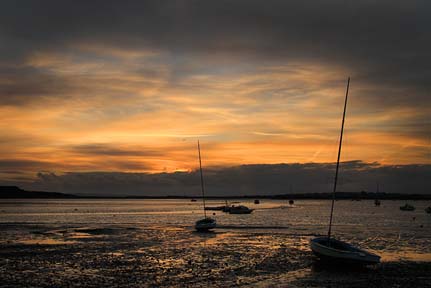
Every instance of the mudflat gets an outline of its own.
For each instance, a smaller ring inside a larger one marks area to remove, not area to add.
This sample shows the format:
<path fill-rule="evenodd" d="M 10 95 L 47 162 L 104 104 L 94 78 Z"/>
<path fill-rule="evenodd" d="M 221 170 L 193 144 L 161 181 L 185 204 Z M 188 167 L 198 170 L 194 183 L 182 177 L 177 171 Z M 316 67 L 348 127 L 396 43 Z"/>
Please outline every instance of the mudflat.
<path fill-rule="evenodd" d="M 380 265 L 359 269 L 345 269 L 338 267 L 328 267 L 316 261 L 308 246 L 308 242 L 312 235 L 260 229 L 220 229 L 212 233 L 198 233 L 193 231 L 191 227 L 165 227 L 159 226 L 145 227 L 122 225 L 75 226 L 46 224 L 1 224 L 2 234 L 0 238 L 0 269 L 1 287 L 100 287 L 104 286 L 139 287 L 285 287 L 431 287 L 431 262 L 421 261 L 420 257 L 412 261 L 393 250 Z M 363 248 L 371 248 L 378 244 L 377 238 L 373 243 L 364 243 Z"/>

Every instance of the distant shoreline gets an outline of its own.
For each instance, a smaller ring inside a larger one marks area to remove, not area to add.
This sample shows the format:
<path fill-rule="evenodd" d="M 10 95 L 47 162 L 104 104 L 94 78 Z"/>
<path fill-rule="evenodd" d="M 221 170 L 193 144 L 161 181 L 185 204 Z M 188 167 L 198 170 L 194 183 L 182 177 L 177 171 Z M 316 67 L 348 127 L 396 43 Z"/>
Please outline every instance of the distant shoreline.
<path fill-rule="evenodd" d="M 0 199 L 191 199 L 200 199 L 200 196 L 177 196 L 173 195 L 163 196 L 130 196 L 112 196 L 78 195 L 55 192 L 35 191 L 27 191 L 15 186 L 0 186 Z M 385 200 L 431 200 L 431 195 L 425 194 L 408 194 L 392 193 L 378 192 L 380 193 L 363 191 L 361 192 L 336 192 L 336 199 L 341 200 L 372 200 L 376 199 Z M 332 199 L 332 193 L 326 192 L 320 193 L 292 193 L 273 195 L 245 195 L 223 196 L 210 196 L 205 198 L 215 200 L 236 199 L 272 199 L 276 200 L 291 199 L 295 200 L 300 199 L 321 200 Z"/>

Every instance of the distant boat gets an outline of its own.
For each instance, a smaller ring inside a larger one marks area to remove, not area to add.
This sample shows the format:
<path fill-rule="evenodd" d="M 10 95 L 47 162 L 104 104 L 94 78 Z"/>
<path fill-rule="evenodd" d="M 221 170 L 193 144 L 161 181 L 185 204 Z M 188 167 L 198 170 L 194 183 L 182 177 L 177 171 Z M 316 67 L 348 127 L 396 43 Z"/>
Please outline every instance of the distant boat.
<path fill-rule="evenodd" d="M 221 206 L 215 206 L 205 207 L 206 210 L 219 211 L 225 212 L 229 212 L 230 206 L 229 208 L 228 203 L 226 199 L 225 201 L 225 205 Z"/>
<path fill-rule="evenodd" d="M 255 199 L 254 202 L 254 204 L 260 204 L 260 200 L 259 199 Z"/>
<path fill-rule="evenodd" d="M 193 198 L 194 199 L 189 200 L 192 202 L 196 202 L 197 200 Z"/>
<path fill-rule="evenodd" d="M 349 90 L 350 76 L 347 82 L 347 86 L 344 107 L 340 137 L 337 161 L 335 175 L 333 193 L 328 231 L 328 235 L 324 237 L 318 237 L 310 240 L 310 247 L 314 254 L 322 260 L 332 264 L 345 263 L 357 265 L 362 265 L 375 264 L 380 262 L 380 256 L 358 248 L 348 243 L 331 238 L 331 233 L 333 214 L 335 200 L 339 166 L 341 151 L 345 116 L 346 112 L 348 92 Z"/>
<path fill-rule="evenodd" d="M 414 211 L 415 209 L 415 207 L 406 203 L 405 205 L 401 206 L 400 205 L 400 210 L 405 211 Z"/>
<path fill-rule="evenodd" d="M 375 199 L 374 203 L 376 207 L 377 206 L 380 206 L 381 204 L 380 200 L 379 199 Z M 377 185 L 376 191 L 376 195 L 379 195 L 380 191 L 379 190 L 379 183 L 375 184 Z"/>
<path fill-rule="evenodd" d="M 210 206 L 208 207 L 209 206 L 205 207 L 205 210 L 216 211 L 223 211 L 225 208 L 225 206 Z"/>
<path fill-rule="evenodd" d="M 204 219 L 203 219 L 196 221 L 195 225 L 195 229 L 199 232 L 207 232 L 212 229 L 216 227 L 216 220 L 206 216 L 205 198 L 204 183 L 203 176 L 201 160 L 200 147 L 199 140 L 198 142 L 198 147 L 199 161 L 200 169 L 201 187 L 203 203 Z"/>
<path fill-rule="evenodd" d="M 431 214 L 431 206 L 430 206 L 426 208 L 425 211 L 426 213 Z"/>
<path fill-rule="evenodd" d="M 225 208 L 222 209 L 222 212 L 229 213 L 231 208 L 231 207 L 227 205 L 223 207 Z"/>
<path fill-rule="evenodd" d="M 255 209 L 251 209 L 243 205 L 237 205 L 239 206 L 232 205 L 229 210 L 229 214 L 249 214 L 253 212 L 254 210 Z"/>
<path fill-rule="evenodd" d="M 215 219 L 208 217 L 205 218 L 197 221 L 196 221 L 195 225 L 195 229 L 199 232 L 207 232 L 212 229 L 216 227 L 216 223 Z"/>
<path fill-rule="evenodd" d="M 294 204 L 294 200 L 289 200 L 289 204 L 292 205 Z"/>

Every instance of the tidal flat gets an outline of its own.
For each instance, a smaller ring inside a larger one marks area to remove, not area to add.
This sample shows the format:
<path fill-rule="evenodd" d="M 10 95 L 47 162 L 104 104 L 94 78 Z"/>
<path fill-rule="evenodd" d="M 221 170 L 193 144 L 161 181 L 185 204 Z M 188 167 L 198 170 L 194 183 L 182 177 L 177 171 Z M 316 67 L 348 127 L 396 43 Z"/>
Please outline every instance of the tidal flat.
<path fill-rule="evenodd" d="M 134 204 L 113 202 L 108 203 L 68 201 L 63 200 L 56 202 L 10 202 L 1 204 L 0 269 L 1 287 L 232 287 L 431 287 L 431 260 L 430 215 L 417 211 L 412 214 L 400 213 L 396 202 L 383 203 L 382 207 L 371 207 L 365 200 L 360 203 L 337 203 L 340 208 L 356 208 L 360 211 L 352 217 L 339 218 L 335 230 L 339 238 L 350 241 L 382 256 L 382 264 L 361 269 L 346 269 L 325 266 L 316 261 L 307 244 L 312 237 L 324 234 L 326 201 L 300 201 L 290 206 L 277 202 L 262 203 L 252 215 L 237 215 L 215 214 L 220 227 L 211 233 L 198 233 L 193 230 L 193 220 L 202 217 L 199 203 L 162 202 L 159 206 L 142 201 Z M 361 213 L 365 221 L 388 219 L 366 225 L 355 218 Z M 419 207 L 428 203 L 416 203 Z"/>

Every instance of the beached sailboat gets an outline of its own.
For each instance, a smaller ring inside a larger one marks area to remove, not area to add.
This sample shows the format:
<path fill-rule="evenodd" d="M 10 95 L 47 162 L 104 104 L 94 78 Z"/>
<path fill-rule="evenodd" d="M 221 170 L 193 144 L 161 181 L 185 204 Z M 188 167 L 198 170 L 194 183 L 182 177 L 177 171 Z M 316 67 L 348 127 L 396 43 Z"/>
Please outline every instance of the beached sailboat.
<path fill-rule="evenodd" d="M 338 154 L 334 183 L 330 217 L 328 231 L 328 235 L 323 237 L 318 237 L 310 240 L 311 251 L 322 260 L 333 264 L 340 263 L 359 265 L 375 264 L 380 262 L 380 256 L 358 248 L 348 243 L 331 238 L 331 232 L 333 215 L 336 191 L 340 158 L 341 152 L 343 133 L 349 87 L 350 82 L 350 78 L 349 76 L 347 83 L 343 115 L 341 129 Z"/>
<path fill-rule="evenodd" d="M 205 219 L 198 220 L 195 224 L 195 229 L 200 232 L 206 232 L 216 227 L 216 220 L 210 217 L 207 217 L 206 213 L 205 200 L 204 180 L 203 179 L 202 164 L 201 160 L 200 145 L 198 140 L 198 147 L 199 161 L 200 169 L 201 187 L 203 204 L 204 218 Z"/>

